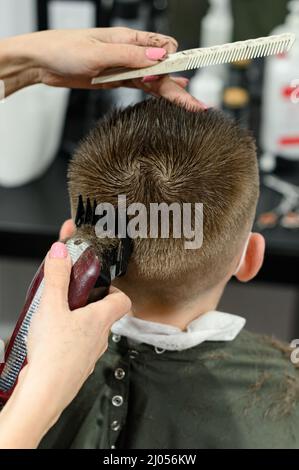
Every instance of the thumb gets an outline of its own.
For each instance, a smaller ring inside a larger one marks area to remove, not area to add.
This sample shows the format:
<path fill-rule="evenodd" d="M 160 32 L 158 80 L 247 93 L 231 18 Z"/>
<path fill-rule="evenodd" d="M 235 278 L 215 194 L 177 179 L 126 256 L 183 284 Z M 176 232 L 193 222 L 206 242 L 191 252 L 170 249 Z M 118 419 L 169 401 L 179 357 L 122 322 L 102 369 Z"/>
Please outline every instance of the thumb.
<path fill-rule="evenodd" d="M 128 296 L 121 291 L 114 287 L 111 287 L 108 296 L 101 300 L 97 302 L 91 304 L 87 307 L 92 311 L 94 315 L 98 315 L 101 321 L 109 328 L 118 320 L 130 311 L 131 307 L 131 301 Z"/>
<path fill-rule="evenodd" d="M 68 289 L 70 280 L 71 266 L 72 266 L 71 259 L 65 244 L 60 242 L 56 242 L 52 246 L 46 258 L 44 269 L 44 280 L 45 284 L 44 286 L 43 301 L 51 304 L 68 306 Z"/>

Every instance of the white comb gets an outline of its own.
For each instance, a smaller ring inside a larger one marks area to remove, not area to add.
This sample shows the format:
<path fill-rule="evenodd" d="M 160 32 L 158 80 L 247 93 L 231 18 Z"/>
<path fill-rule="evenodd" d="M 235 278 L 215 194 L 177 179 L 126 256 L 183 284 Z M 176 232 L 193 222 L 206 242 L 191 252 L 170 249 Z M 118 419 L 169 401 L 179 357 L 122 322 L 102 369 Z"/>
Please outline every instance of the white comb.
<path fill-rule="evenodd" d="M 192 49 L 172 54 L 166 59 L 159 64 L 139 69 L 115 68 L 108 71 L 106 70 L 104 74 L 92 80 L 92 84 L 100 84 L 118 81 L 140 78 L 150 75 L 160 75 L 195 69 L 211 65 L 230 63 L 237 61 L 273 55 L 289 51 L 295 42 L 296 36 L 290 33 L 278 35 L 231 43 L 205 48 Z"/>

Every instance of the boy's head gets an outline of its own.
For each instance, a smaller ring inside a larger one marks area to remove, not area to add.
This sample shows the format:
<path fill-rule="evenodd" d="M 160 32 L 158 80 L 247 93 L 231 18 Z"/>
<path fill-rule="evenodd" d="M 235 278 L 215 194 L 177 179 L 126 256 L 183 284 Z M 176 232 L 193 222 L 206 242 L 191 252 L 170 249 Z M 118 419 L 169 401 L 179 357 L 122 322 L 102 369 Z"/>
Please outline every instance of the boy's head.
<path fill-rule="evenodd" d="M 72 210 L 76 210 L 78 196 L 89 197 L 99 203 L 107 202 L 117 205 L 119 195 L 126 195 L 127 204 L 142 203 L 148 208 L 151 203 L 203 203 L 203 244 L 198 250 L 186 249 L 184 239 L 143 238 L 134 240 L 134 249 L 128 272 L 122 281 L 124 290 L 126 285 L 131 285 L 145 295 L 157 296 L 162 301 L 182 301 L 213 288 L 233 273 L 253 223 L 259 191 L 259 182 L 255 143 L 252 137 L 219 111 L 213 110 L 193 112 L 161 99 L 146 101 L 122 111 L 116 111 L 100 121 L 78 148 L 70 165 L 69 174 L 69 186 Z M 104 241 L 93 235 L 93 242 L 99 250 Z"/>

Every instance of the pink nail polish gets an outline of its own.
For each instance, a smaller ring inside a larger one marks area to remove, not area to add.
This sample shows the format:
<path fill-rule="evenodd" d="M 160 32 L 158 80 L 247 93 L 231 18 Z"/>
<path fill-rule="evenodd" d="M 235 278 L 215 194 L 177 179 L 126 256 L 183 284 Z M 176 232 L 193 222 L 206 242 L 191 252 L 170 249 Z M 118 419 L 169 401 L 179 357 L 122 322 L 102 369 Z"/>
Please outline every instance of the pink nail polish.
<path fill-rule="evenodd" d="M 206 104 L 199 100 L 194 98 L 194 103 L 197 103 L 199 105 L 200 109 L 204 110 L 205 111 L 209 109 L 210 107 L 206 105 Z"/>
<path fill-rule="evenodd" d="M 142 79 L 142 83 L 148 83 L 153 82 L 159 80 L 160 77 L 156 75 L 150 75 L 152 76 L 147 76 Z"/>
<path fill-rule="evenodd" d="M 49 255 L 51 259 L 63 259 L 67 257 L 68 253 L 68 251 L 66 245 L 60 242 L 57 242 L 53 244 L 50 250 L 50 254 Z"/>
<path fill-rule="evenodd" d="M 146 55 L 148 59 L 155 61 L 161 60 L 164 58 L 166 58 L 167 53 L 166 49 L 162 48 L 147 48 L 146 51 Z"/>

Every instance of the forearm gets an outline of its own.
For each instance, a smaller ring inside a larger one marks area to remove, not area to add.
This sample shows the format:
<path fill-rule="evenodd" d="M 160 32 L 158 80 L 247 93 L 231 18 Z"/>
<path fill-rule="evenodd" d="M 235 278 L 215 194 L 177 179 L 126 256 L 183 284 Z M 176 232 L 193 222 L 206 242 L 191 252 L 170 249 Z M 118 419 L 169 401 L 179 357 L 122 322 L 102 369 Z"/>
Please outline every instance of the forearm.
<path fill-rule="evenodd" d="M 22 376 L 12 396 L 0 414 L 0 449 L 23 449 L 36 448 L 43 437 L 59 418 L 59 414 L 53 405 L 53 396 L 49 391 L 52 389 L 44 386 L 42 376 L 34 373 L 32 375 L 28 369 Z"/>
<path fill-rule="evenodd" d="M 4 81 L 5 97 L 6 97 L 18 90 L 19 90 L 25 87 L 39 82 L 39 70 L 34 59 L 33 50 L 34 34 L 30 34 L 0 40 L 0 80 Z"/>

